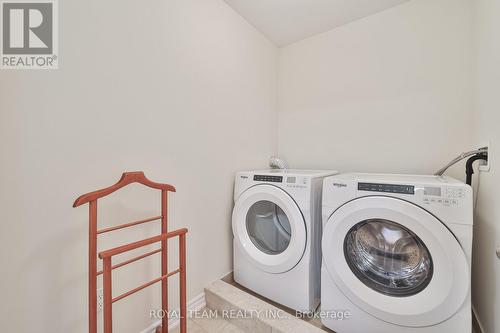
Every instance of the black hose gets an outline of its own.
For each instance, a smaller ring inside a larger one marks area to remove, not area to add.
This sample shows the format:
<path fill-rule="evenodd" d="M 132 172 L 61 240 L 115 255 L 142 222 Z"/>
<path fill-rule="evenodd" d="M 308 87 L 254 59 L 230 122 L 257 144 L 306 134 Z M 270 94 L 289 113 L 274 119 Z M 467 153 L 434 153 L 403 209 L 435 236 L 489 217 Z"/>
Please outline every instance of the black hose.
<path fill-rule="evenodd" d="M 469 158 L 466 163 L 466 184 L 471 185 L 472 183 L 472 176 L 474 173 L 473 167 L 473 163 L 477 160 L 483 160 L 487 161 L 488 159 L 488 154 L 486 153 L 480 153 Z"/>

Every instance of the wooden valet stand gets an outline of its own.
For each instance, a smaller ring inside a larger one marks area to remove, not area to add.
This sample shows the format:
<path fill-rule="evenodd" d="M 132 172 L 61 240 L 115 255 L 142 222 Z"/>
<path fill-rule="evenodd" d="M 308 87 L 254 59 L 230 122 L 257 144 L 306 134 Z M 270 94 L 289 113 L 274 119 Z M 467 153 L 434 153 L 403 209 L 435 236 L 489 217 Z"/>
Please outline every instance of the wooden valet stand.
<path fill-rule="evenodd" d="M 97 333 L 97 279 L 99 275 L 103 275 L 103 289 L 104 311 L 103 317 L 104 327 L 104 333 L 112 333 L 112 304 L 145 288 L 161 281 L 162 305 L 163 316 L 161 328 L 157 328 L 157 332 L 168 333 L 168 277 L 179 273 L 180 277 L 180 333 L 187 333 L 186 276 L 186 234 L 188 230 L 184 228 L 169 232 L 167 223 L 168 213 L 167 196 L 168 192 L 175 192 L 175 188 L 168 184 L 155 183 L 146 178 L 143 172 L 124 172 L 121 179 L 115 184 L 107 188 L 88 193 L 81 196 L 75 201 L 73 207 L 77 207 L 84 204 L 89 203 L 89 300 L 89 333 Z M 138 183 L 154 189 L 161 190 L 161 215 L 100 230 L 97 229 L 97 203 L 98 199 L 105 197 L 132 183 Z M 112 297 L 112 270 L 116 269 L 150 256 L 157 253 L 161 253 L 161 276 L 153 280 L 116 297 Z M 143 224 L 161 219 L 161 234 L 156 236 L 97 253 L 97 235 Z M 111 257 L 155 243 L 161 243 L 161 248 L 141 255 L 117 264 L 112 265 Z M 168 273 L 168 258 L 167 251 L 169 238 L 179 237 L 179 268 Z M 97 255 L 103 262 L 103 271 L 97 271 Z"/>

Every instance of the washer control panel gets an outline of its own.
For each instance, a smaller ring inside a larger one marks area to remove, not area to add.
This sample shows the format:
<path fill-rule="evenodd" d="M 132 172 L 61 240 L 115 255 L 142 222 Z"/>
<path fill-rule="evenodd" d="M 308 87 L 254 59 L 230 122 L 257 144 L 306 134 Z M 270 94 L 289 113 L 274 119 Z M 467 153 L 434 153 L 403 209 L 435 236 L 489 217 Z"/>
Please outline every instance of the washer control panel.
<path fill-rule="evenodd" d="M 465 195 L 464 189 L 462 188 L 455 188 L 449 187 L 445 189 L 445 196 L 449 198 L 463 198 Z"/>
<path fill-rule="evenodd" d="M 465 198 L 465 192 L 463 188 L 447 187 L 443 188 L 439 187 L 425 187 L 424 190 L 424 199 L 423 197 L 424 204 L 433 205 L 440 205 L 450 207 L 458 205 L 460 199 Z"/>
<path fill-rule="evenodd" d="M 379 192 L 390 193 L 404 194 L 415 195 L 415 187 L 410 185 L 389 184 L 373 183 L 369 183 L 359 182 L 358 185 L 358 190 L 363 191 Z"/>

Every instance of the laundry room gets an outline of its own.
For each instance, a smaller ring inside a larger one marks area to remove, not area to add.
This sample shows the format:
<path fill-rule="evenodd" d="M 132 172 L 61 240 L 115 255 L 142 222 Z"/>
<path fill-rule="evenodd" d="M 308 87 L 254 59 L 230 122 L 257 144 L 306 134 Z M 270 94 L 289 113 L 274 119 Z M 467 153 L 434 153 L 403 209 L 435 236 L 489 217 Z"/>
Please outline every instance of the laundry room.
<path fill-rule="evenodd" d="M 500 182 L 497 165 L 500 143 L 500 42 L 500 0 L 84 0 L 0 0 L 0 53 L 1 249 L 0 332 L 150 333 L 185 332 L 500 333 L 500 203 L 496 187 Z"/>

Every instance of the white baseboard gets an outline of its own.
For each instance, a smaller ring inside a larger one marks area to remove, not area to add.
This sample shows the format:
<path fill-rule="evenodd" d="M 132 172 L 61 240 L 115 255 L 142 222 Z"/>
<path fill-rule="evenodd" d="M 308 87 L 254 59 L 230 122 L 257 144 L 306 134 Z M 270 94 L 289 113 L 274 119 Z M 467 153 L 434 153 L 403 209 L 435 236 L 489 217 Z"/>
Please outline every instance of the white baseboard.
<path fill-rule="evenodd" d="M 202 309 L 206 306 L 205 293 L 203 292 L 188 302 L 187 306 L 188 316 L 192 312 L 194 312 Z M 161 325 L 161 320 L 157 320 L 148 327 L 139 333 L 155 333 L 156 328 Z M 180 323 L 180 318 L 170 318 L 168 327 L 169 331 L 175 329 Z"/>

